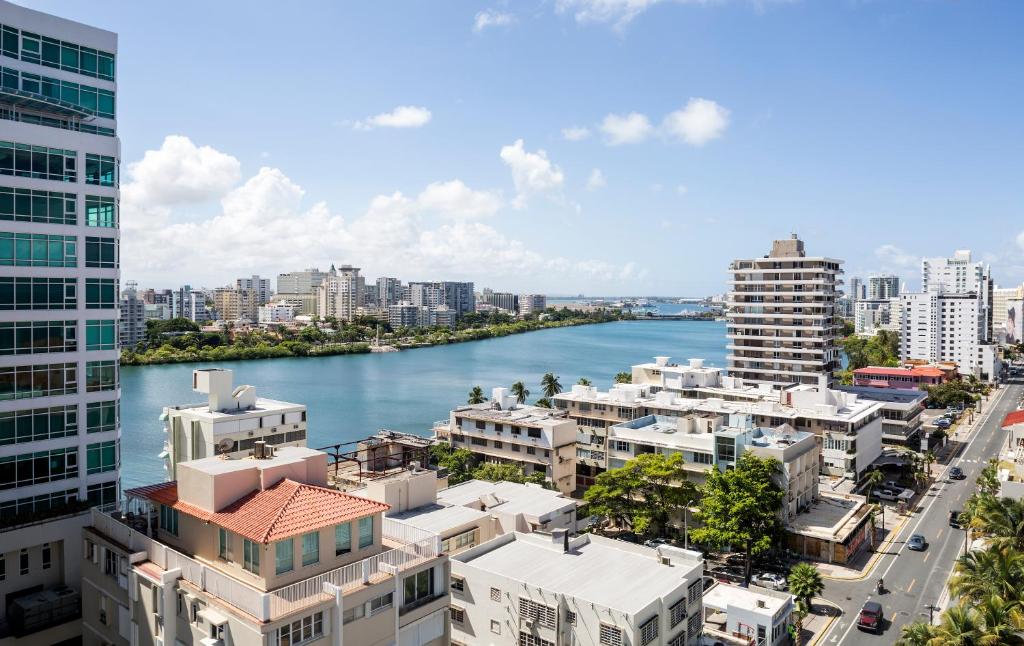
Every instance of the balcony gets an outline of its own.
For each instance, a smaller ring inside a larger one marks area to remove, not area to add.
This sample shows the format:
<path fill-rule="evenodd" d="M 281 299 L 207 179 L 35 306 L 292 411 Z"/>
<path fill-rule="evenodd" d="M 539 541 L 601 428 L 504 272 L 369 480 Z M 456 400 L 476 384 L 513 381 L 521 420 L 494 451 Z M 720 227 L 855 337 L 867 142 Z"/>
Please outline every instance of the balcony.
<path fill-rule="evenodd" d="M 133 565 L 146 559 L 165 571 L 179 569 L 181 578 L 194 587 L 263 622 L 273 621 L 334 599 L 328 584 L 341 589 L 343 593 L 381 582 L 404 571 L 438 557 L 441 553 L 439 536 L 387 518 L 383 518 L 383 541 L 399 546 L 368 558 L 271 591 L 263 591 L 225 574 L 205 563 L 178 552 L 146 535 L 146 518 L 123 512 L 118 504 L 105 507 L 92 509 L 92 527 L 100 534 L 128 548 Z"/>

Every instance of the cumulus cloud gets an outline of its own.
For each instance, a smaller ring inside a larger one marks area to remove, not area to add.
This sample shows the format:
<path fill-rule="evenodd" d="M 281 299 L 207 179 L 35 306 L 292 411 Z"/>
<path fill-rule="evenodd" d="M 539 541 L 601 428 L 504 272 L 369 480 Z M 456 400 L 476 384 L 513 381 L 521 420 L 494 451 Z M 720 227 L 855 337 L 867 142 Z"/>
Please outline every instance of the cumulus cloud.
<path fill-rule="evenodd" d="M 473 32 L 479 33 L 490 27 L 502 27 L 510 25 L 515 22 L 515 16 L 509 13 L 500 12 L 493 9 L 487 9 L 476 14 L 474 21 Z"/>
<path fill-rule="evenodd" d="M 366 207 L 347 219 L 323 202 L 309 203 L 305 191 L 279 168 L 264 167 L 243 181 L 235 167 L 233 183 L 223 178 L 185 196 L 172 191 L 155 190 L 150 172 L 159 158 L 169 185 L 195 186 L 195 165 L 185 159 L 235 160 L 229 155 L 194 145 L 187 138 L 171 139 L 157 151 L 149 151 L 140 162 L 130 165 L 122 189 L 122 256 L 124 277 L 151 280 L 168 286 L 182 282 L 221 284 L 238 275 L 259 274 L 273 275 L 284 269 L 345 261 L 364 267 L 368 275 L 399 272 L 409 278 L 433 276 L 481 279 L 531 276 L 544 281 L 554 274 L 593 281 L 637 280 L 637 268 L 598 260 L 576 259 L 541 254 L 479 219 L 496 214 L 504 204 L 499 192 L 475 190 L 458 179 L 431 183 L 417 193 L 393 192 L 372 197 Z M 562 186 L 561 172 L 548 161 L 542 151 L 529 153 L 518 143 L 508 147 L 517 165 L 532 160 L 535 172 L 526 174 L 523 187 Z M 207 150 L 197 157 L 194 151 Z"/>
<path fill-rule="evenodd" d="M 636 111 L 625 115 L 609 114 L 603 120 L 600 127 L 606 138 L 606 142 L 610 145 L 632 144 L 642 142 L 652 134 L 653 128 L 647 116 Z"/>
<path fill-rule="evenodd" d="M 637 16 L 662 0 L 556 0 L 556 13 L 572 13 L 576 21 L 582 23 L 591 22 L 612 23 L 619 27 L 625 26 Z"/>
<path fill-rule="evenodd" d="M 220 195 L 239 181 L 241 174 L 241 164 L 236 158 L 218 151 L 209 146 L 195 146 L 188 137 L 172 135 L 165 138 L 159 149 L 147 151 L 141 160 L 128 165 L 127 174 L 129 181 L 122 191 L 124 199 L 135 200 L 151 207 L 204 201 Z"/>
<path fill-rule="evenodd" d="M 525 151 L 524 140 L 518 139 L 513 144 L 504 146 L 500 150 L 500 158 L 510 168 L 517 195 L 513 203 L 514 208 L 524 208 L 530 197 L 539 194 L 558 194 L 564 183 L 564 175 L 561 169 L 550 161 L 545 150 L 539 149 L 535 152 Z"/>
<path fill-rule="evenodd" d="M 397 128 L 417 128 L 426 125 L 432 118 L 431 111 L 424 107 L 412 106 L 400 106 L 391 111 L 378 114 L 353 123 L 353 127 L 358 130 L 370 130 L 378 127 Z"/>
<path fill-rule="evenodd" d="M 663 132 L 668 136 L 676 138 L 694 146 L 701 146 L 708 142 L 721 136 L 728 125 L 729 119 L 729 111 L 712 100 L 700 98 L 691 98 L 685 107 L 669 114 L 665 118 L 662 125 Z"/>
<path fill-rule="evenodd" d="M 585 127 L 573 126 L 567 128 L 563 128 L 561 132 L 563 139 L 567 141 L 581 141 L 588 138 L 591 133 L 589 129 Z"/>
<path fill-rule="evenodd" d="M 591 172 L 586 185 L 587 191 L 594 191 L 606 186 L 606 179 L 602 171 L 598 168 L 594 168 Z"/>
<path fill-rule="evenodd" d="M 875 248 L 874 255 L 886 268 L 905 269 L 915 268 L 920 266 L 921 257 L 910 253 L 895 245 L 891 244 L 885 244 Z"/>

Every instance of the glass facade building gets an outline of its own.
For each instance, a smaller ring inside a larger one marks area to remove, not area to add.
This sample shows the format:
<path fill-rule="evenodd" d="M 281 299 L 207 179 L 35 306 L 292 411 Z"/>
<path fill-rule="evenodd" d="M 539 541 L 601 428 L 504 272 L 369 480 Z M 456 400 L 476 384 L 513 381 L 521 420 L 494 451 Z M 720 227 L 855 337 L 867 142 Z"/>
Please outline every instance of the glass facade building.
<path fill-rule="evenodd" d="M 116 120 L 116 34 L 0 0 L 0 559 L 28 567 L 10 568 L 0 582 L 0 619 L 16 634 L 30 630 L 7 612 L 12 600 L 26 594 L 65 587 L 80 591 L 81 532 L 89 520 L 88 506 L 115 502 L 118 493 L 120 457 L 118 320 L 119 260 L 118 182 L 120 151 Z M 45 633 L 74 623 L 57 612 L 46 623 L 32 627 L 31 643 L 55 643 L 59 636 Z"/>

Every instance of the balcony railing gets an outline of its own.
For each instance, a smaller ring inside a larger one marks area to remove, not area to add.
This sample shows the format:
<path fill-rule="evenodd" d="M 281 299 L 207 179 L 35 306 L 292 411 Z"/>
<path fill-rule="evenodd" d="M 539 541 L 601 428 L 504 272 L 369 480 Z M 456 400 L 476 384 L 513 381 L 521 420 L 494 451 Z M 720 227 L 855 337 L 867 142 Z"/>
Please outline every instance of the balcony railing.
<path fill-rule="evenodd" d="M 439 535 L 387 518 L 383 518 L 382 537 L 401 546 L 362 560 L 269 592 L 262 591 L 156 541 L 145 533 L 145 524 L 133 526 L 117 504 L 92 510 L 92 525 L 99 533 L 125 546 L 133 553 L 145 552 L 145 558 L 165 570 L 179 569 L 182 578 L 198 588 L 261 621 L 271 621 L 331 599 L 332 595 L 326 592 L 324 584 L 329 583 L 346 591 L 363 585 L 377 582 L 436 557 L 441 553 Z"/>

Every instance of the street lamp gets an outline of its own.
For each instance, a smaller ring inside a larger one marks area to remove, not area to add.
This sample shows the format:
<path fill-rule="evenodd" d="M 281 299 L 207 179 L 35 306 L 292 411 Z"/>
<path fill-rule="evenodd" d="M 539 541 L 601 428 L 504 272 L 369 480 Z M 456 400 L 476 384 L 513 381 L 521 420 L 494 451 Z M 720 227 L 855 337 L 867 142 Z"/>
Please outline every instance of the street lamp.
<path fill-rule="evenodd" d="M 933 604 L 930 604 L 925 607 L 929 612 L 929 625 L 932 625 L 934 622 L 933 616 L 935 611 L 939 611 L 941 609 Z"/>

